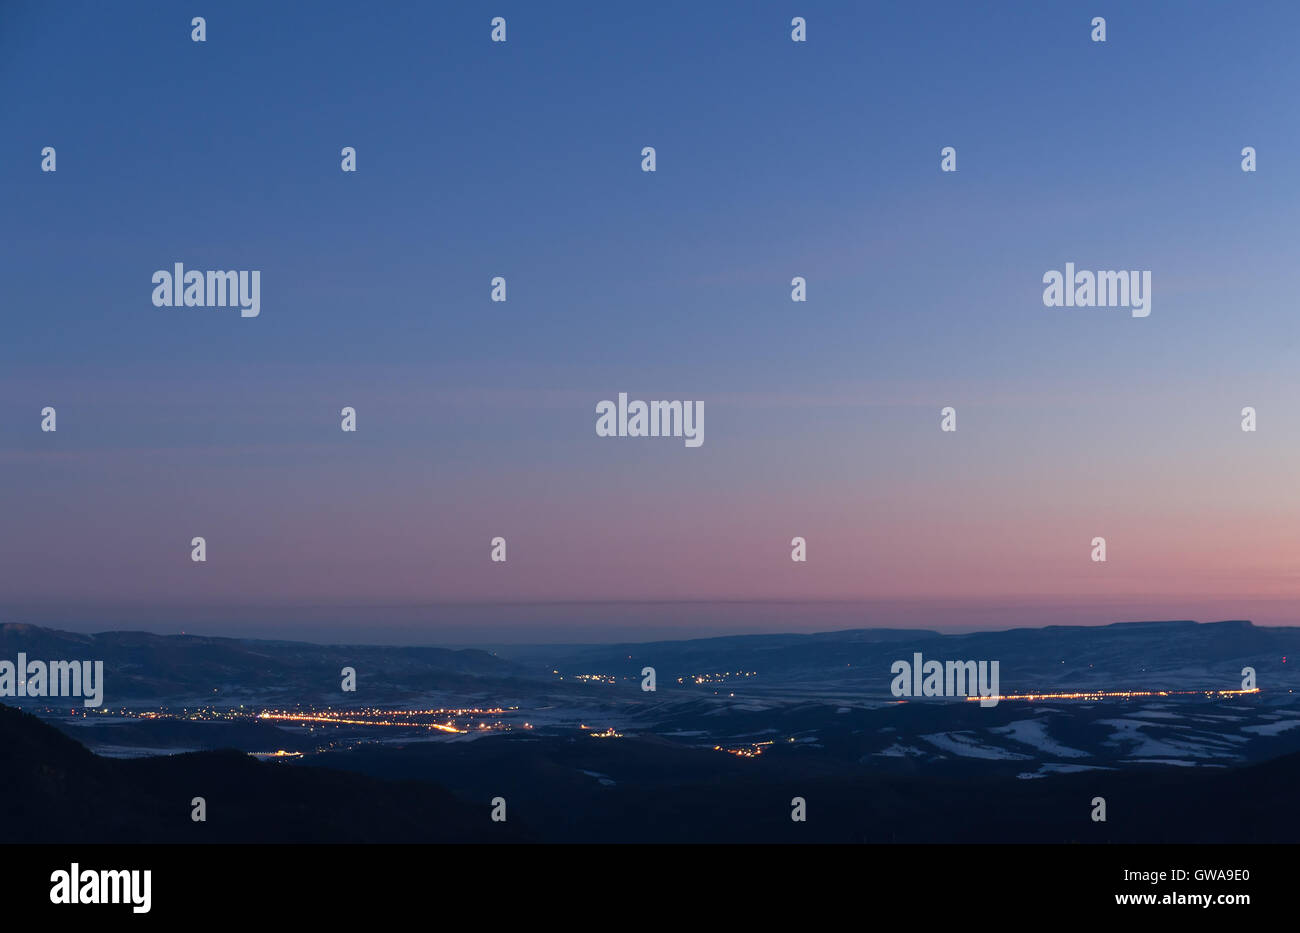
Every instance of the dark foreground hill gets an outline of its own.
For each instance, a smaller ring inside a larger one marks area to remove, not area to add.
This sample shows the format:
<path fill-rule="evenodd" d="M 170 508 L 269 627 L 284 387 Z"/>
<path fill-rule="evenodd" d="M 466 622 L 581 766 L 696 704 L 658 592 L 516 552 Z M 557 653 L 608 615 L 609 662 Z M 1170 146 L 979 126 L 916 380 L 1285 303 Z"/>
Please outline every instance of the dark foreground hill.
<path fill-rule="evenodd" d="M 1300 806 L 1292 792 L 1300 775 L 1300 754 L 1237 768 L 1178 768 L 1066 774 L 1026 781 L 1004 776 L 956 777 L 811 768 L 794 756 L 772 755 L 750 760 L 655 740 L 508 736 L 467 743 L 425 743 L 324 755 L 314 759 L 329 765 L 259 762 L 236 752 L 206 752 L 140 760 L 104 760 L 36 718 L 0 705 L 0 770 L 7 777 L 0 798 L 0 842 L 651 842 L 1290 843 L 1300 839 Z M 498 794 L 509 801 L 508 823 L 489 820 L 489 801 Z M 190 800 L 197 795 L 207 799 L 208 822 L 190 822 Z M 807 822 L 790 821 L 793 797 L 806 799 Z M 1107 822 L 1092 821 L 1093 798 L 1106 798 Z"/>
<path fill-rule="evenodd" d="M 487 805 L 471 808 L 438 786 L 425 782 L 389 781 L 323 768 L 294 768 L 259 761 L 236 751 L 216 751 L 134 760 L 103 759 L 31 715 L 0 704 L 0 774 L 5 775 L 0 795 L 0 842 L 217 842 L 266 843 L 289 842 L 413 842 L 516 841 L 528 838 L 519 820 L 492 824 Z M 191 799 L 204 796 L 207 806 L 207 822 L 191 821 Z"/>
<path fill-rule="evenodd" d="M 512 819 L 519 815 L 543 841 L 757 843 L 780 842 L 868 843 L 1292 843 L 1300 839 L 1300 805 L 1292 790 L 1300 776 L 1300 753 L 1236 768 L 1151 767 L 1146 769 L 1061 774 L 1029 780 L 1003 775 L 883 771 L 871 766 L 841 766 L 793 747 L 750 759 L 672 744 L 652 737 L 605 740 L 506 736 L 465 744 L 426 743 L 401 749 L 379 746 L 313 758 L 333 767 L 355 768 L 373 776 L 414 778 L 435 775 L 440 783 L 464 798 L 497 793 L 510 800 Z M 807 822 L 791 821 L 791 800 L 799 796 L 807 802 Z M 1107 821 L 1092 821 L 1093 798 L 1106 799 Z"/>

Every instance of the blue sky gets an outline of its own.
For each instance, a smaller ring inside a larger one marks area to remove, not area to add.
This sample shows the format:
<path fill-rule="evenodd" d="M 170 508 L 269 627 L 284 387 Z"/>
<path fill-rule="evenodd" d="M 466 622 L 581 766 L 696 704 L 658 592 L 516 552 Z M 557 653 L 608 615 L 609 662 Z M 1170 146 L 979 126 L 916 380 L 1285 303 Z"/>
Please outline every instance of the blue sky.
<path fill-rule="evenodd" d="M 1295 594 L 1296 328 L 1296 35 L 1300 10 L 1291 4 L 800 4 L 621 4 L 7 4 L 0 11 L 0 226 L 5 244 L 5 337 L 0 344 L 0 464 L 4 477 L 0 615 L 20 621 L 127 619 L 139 608 L 220 631 L 231 607 L 310 637 L 321 605 L 344 627 L 364 605 L 657 599 L 954 600 L 974 611 L 1032 597 L 1036 620 L 1096 599 L 1095 622 L 1143 609 L 1247 615 L 1252 600 Z M 706 401 L 707 441 L 699 450 L 594 438 L 594 403 L 619 393 Z M 1040 276 L 1064 266 L 1153 270 L 1152 316 L 1044 308 Z M 194 269 L 261 269 L 262 315 L 152 307 L 150 275 L 179 261 Z M 1087 540 L 1107 531 L 1118 554 L 1099 581 L 1086 563 Z M 198 579 L 186 544 L 204 530 L 217 545 Z M 507 568 L 488 564 L 486 539 L 501 532 L 512 540 Z M 729 615 L 724 622 L 682 620 L 682 634 L 746 629 Z M 790 535 L 810 536 L 809 566 L 787 566 Z M 958 407 L 959 433 L 939 435 L 938 408 Z M 1242 405 L 1260 409 L 1258 435 L 1237 430 Z M 341 405 L 358 407 L 358 434 L 337 431 Z M 58 406 L 58 434 L 38 432 L 42 406 Z M 488 301 L 491 276 L 508 277 L 509 301 Z M 789 301 L 791 276 L 808 277 L 809 302 Z M 487 40 L 493 15 L 507 17 L 509 42 Z M 958 173 L 938 171 L 940 148 L 957 147 Z M 791 16 L 807 18 L 809 42 L 789 42 Z M 1091 16 L 1107 16 L 1108 42 L 1089 41 Z M 207 17 L 207 43 L 189 41 L 191 15 Z M 357 148 L 359 172 L 339 171 L 341 147 Z M 1258 173 L 1238 169 L 1244 145 L 1259 150 Z M 44 145 L 57 147 L 58 172 L 38 171 Z M 644 145 L 657 147 L 657 173 L 639 171 Z M 458 625 L 452 613 L 428 627 L 431 641 Z M 862 620 L 914 625 L 915 612 Z M 609 637 L 642 634 L 637 621 Z"/>

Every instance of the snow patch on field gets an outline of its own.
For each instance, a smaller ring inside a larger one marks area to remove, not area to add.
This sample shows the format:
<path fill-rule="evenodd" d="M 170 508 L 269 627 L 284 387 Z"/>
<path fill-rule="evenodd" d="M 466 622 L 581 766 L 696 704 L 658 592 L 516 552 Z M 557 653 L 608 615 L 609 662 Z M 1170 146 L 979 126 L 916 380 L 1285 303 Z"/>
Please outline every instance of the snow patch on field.
<path fill-rule="evenodd" d="M 920 737 L 935 746 L 957 756 L 995 760 L 1030 760 L 1031 756 L 1020 754 L 980 743 L 972 733 L 960 732 L 948 732 L 924 735 Z"/>
<path fill-rule="evenodd" d="M 1241 731 L 1263 736 L 1274 736 L 1291 729 L 1300 726 L 1300 720 L 1285 720 L 1264 725 L 1246 726 L 1242 727 Z"/>
<path fill-rule="evenodd" d="M 923 757 L 927 754 L 919 749 L 912 746 L 903 745 L 896 743 L 887 748 L 874 754 L 887 757 Z"/>
<path fill-rule="evenodd" d="M 1198 763 L 1191 761 L 1176 759 L 1150 758 L 1141 758 L 1139 759 L 1129 759 L 1129 763 L 1146 763 L 1172 765 L 1186 767 L 1195 767 Z"/>
<path fill-rule="evenodd" d="M 1072 758 L 1090 757 L 1089 753 L 1060 744 L 1048 735 L 1045 723 L 1035 720 L 1019 720 L 1000 727 L 991 727 L 989 731 L 996 734 L 1005 735 L 1012 740 L 1032 747 L 1047 754 L 1059 757 Z"/>
<path fill-rule="evenodd" d="M 1115 770 L 1104 766 L 1061 763 L 1043 763 L 1036 772 L 1022 772 L 1016 776 L 1020 779 L 1031 779 L 1044 777 L 1052 773 L 1072 773 L 1096 770 Z"/>
<path fill-rule="evenodd" d="M 1116 732 L 1105 744 L 1112 746 L 1128 746 L 1124 754 L 1134 756 L 1134 760 L 1159 762 L 1165 759 L 1205 759 L 1221 757 L 1234 757 L 1232 743 L 1239 743 L 1246 740 L 1240 736 L 1189 734 L 1184 737 L 1166 736 L 1157 739 L 1142 730 L 1149 728 L 1168 728 L 1158 724 L 1132 718 L 1098 720 L 1099 725 L 1111 726 Z M 1185 726 L 1181 731 L 1188 732 Z"/>

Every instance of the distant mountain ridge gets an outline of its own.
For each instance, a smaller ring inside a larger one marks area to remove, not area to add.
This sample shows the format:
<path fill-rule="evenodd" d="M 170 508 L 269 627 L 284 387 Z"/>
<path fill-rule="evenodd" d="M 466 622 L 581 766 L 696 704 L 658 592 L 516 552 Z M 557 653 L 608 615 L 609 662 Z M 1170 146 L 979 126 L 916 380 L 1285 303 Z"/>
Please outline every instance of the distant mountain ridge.
<path fill-rule="evenodd" d="M 753 690 L 777 680 L 840 684 L 847 692 L 886 694 L 891 662 L 921 653 L 926 660 L 998 660 L 1003 692 L 1034 692 L 1069 689 L 1235 689 L 1241 686 L 1243 666 L 1269 673 L 1263 682 L 1271 687 L 1300 686 L 1300 669 L 1282 659 L 1300 656 L 1300 628 L 1259 627 L 1244 619 L 1202 623 L 1188 620 L 1113 623 L 1099 626 L 1054 626 L 953 634 L 926 630 L 864 629 L 808 634 L 768 634 L 642 644 L 502 647 L 500 655 L 533 666 L 598 671 L 639 670 L 642 665 L 655 666 L 661 677 L 722 672 L 756 672 Z"/>
<path fill-rule="evenodd" d="M 996 660 L 1000 663 L 1002 693 L 1075 689 L 1236 689 L 1246 666 L 1257 670 L 1266 689 L 1300 688 L 1300 669 L 1288 660 L 1300 656 L 1300 628 L 1260 627 L 1243 619 L 1209 623 L 1175 620 L 1121 622 L 1098 626 L 1052 626 L 954 634 L 934 631 L 868 628 L 806 634 L 750 634 L 675 641 L 586 645 L 516 645 L 498 649 L 341 645 L 137 632 L 72 633 L 15 623 L 0 624 L 0 659 L 13 659 L 21 650 L 30 658 L 104 660 L 108 702 L 178 699 L 207 702 L 342 702 L 340 669 L 353 666 L 366 687 L 366 702 L 393 702 L 441 693 L 511 697 L 534 692 L 540 683 L 565 693 L 575 688 L 572 674 L 600 674 L 630 683 L 646 665 L 656 669 L 661 682 L 685 682 L 699 675 L 750 674 L 749 688 L 759 690 L 778 682 L 829 685 L 860 695 L 887 696 L 891 662 L 921 653 L 927 660 Z"/>
<path fill-rule="evenodd" d="M 393 696 L 439 688 L 472 687 L 481 677 L 508 678 L 518 672 L 512 664 L 479 649 L 329 645 L 191 635 L 163 635 L 134 631 L 79 634 L 14 623 L 0 624 L 0 659 L 14 660 L 21 651 L 30 659 L 104 660 L 109 698 L 143 699 L 173 697 L 228 698 L 255 691 L 262 699 L 279 692 L 295 699 L 338 696 L 342 668 L 348 665 Z"/>

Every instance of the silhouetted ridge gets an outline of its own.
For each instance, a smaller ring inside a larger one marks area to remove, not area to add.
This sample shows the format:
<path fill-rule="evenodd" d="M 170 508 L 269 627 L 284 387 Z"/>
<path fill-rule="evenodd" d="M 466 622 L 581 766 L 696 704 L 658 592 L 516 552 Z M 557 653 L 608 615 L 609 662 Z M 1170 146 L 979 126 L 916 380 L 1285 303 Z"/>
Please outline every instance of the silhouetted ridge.
<path fill-rule="evenodd" d="M 518 841 L 528 837 L 520 819 L 504 824 L 490 823 L 487 801 L 466 804 L 436 785 L 413 781 L 390 781 L 324 768 L 260 762 L 240 752 L 227 750 L 131 760 L 102 759 L 34 716 L 0 704 L 0 771 L 6 778 L 0 800 L 0 842 L 249 842 L 410 842 Z M 207 801 L 207 822 L 191 821 L 191 800 L 198 795 Z"/>

